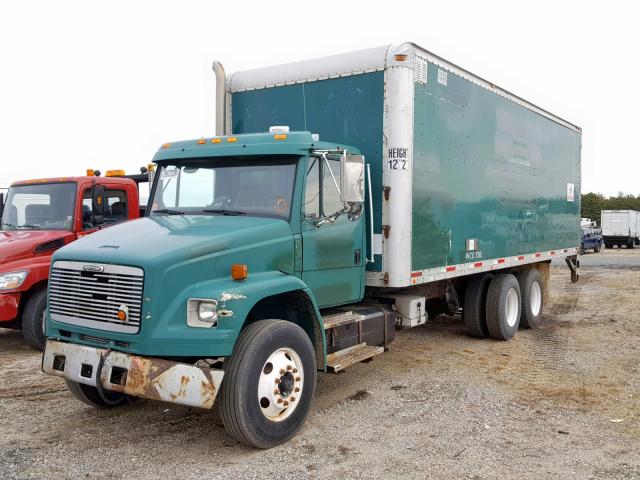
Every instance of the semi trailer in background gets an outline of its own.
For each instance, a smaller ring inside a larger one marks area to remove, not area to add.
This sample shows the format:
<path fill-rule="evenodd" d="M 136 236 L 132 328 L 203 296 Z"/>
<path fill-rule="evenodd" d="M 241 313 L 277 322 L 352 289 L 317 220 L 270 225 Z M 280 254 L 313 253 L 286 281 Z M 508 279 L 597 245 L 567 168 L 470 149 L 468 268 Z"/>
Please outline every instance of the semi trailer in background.
<path fill-rule="evenodd" d="M 45 341 L 44 322 L 51 257 L 56 250 L 84 236 L 125 220 L 136 218 L 144 214 L 144 207 L 139 204 L 139 185 L 149 183 L 149 171 L 145 168 L 142 173 L 128 176 L 121 170 L 108 171 L 105 177 L 100 177 L 98 171 L 88 170 L 87 176 L 38 179 L 14 182 L 0 199 L 0 328 L 10 328 L 21 329 L 28 344 L 37 349 L 43 350 Z M 52 296 L 69 294 L 66 290 L 50 292 Z"/>
<path fill-rule="evenodd" d="M 640 212 L 632 210 L 603 210 L 601 213 L 601 223 L 603 240 L 605 248 L 622 247 L 623 245 L 629 248 L 634 248 L 635 245 L 640 245 Z"/>
<path fill-rule="evenodd" d="M 413 44 L 407 43 L 227 75 L 219 63 L 213 63 L 217 78 L 217 134 L 211 137 L 166 143 L 154 155 L 157 171 L 145 219 L 118 225 L 57 251 L 53 258 L 50 287 L 44 372 L 65 378 L 70 391 L 82 401 L 98 407 L 115 407 L 135 396 L 210 409 L 218 401 L 224 426 L 236 440 L 265 449 L 289 440 L 303 425 L 314 395 L 317 371 L 335 373 L 384 353 L 394 339 L 396 327 L 417 327 L 440 313 L 462 313 L 469 335 L 507 341 L 521 328 L 534 328 L 540 323 L 548 289 L 549 264 L 553 258 L 565 259 L 576 282 L 580 229 L 580 128 Z"/>

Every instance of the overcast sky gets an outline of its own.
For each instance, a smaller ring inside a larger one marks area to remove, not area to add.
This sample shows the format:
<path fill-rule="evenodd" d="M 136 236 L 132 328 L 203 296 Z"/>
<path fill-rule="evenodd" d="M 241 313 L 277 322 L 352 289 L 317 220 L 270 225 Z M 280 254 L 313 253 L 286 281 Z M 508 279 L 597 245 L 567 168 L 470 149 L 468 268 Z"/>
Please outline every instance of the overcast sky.
<path fill-rule="evenodd" d="M 123 168 L 132 174 L 148 162 L 163 142 L 214 135 L 214 79 L 210 66 L 218 58 L 229 72 L 410 40 L 576 124 L 583 127 L 582 190 L 614 194 L 621 191 L 640 195 L 640 164 L 637 145 L 640 81 L 638 12 L 620 2 L 536 1 L 527 2 L 467 1 L 414 2 L 284 1 L 243 2 L 157 1 L 150 2 L 116 1 L 5 1 L 0 4 L 0 188 L 17 179 L 63 175 L 80 175 L 89 167 L 102 169 Z"/>

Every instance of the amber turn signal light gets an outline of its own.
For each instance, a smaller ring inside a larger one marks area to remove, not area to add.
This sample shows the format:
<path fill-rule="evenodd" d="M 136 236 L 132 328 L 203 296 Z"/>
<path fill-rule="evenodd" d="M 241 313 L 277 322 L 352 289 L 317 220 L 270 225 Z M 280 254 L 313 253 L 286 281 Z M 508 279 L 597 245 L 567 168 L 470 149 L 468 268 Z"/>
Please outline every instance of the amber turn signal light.
<path fill-rule="evenodd" d="M 247 278 L 248 276 L 248 269 L 246 264 L 233 264 L 231 267 L 231 276 L 233 280 L 243 280 Z"/>

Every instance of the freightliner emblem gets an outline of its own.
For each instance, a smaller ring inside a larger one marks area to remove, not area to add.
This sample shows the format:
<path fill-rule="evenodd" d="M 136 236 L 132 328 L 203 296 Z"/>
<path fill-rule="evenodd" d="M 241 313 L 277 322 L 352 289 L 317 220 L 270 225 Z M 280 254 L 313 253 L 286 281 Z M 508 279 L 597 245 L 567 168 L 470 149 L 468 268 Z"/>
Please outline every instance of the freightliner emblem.
<path fill-rule="evenodd" d="M 95 272 L 99 273 L 104 271 L 104 267 L 99 265 L 95 265 L 87 264 L 82 267 L 84 271 Z"/>

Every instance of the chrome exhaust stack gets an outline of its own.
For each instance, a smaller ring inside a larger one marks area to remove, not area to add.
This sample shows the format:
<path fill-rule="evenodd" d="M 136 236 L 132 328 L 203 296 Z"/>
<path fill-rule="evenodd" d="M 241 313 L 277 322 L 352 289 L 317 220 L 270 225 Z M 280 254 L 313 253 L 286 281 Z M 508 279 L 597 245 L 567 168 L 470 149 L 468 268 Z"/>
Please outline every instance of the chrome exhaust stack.
<path fill-rule="evenodd" d="M 219 61 L 213 61 L 212 68 L 216 77 L 216 101 L 215 128 L 216 137 L 225 135 L 226 131 L 226 76 L 225 71 L 222 65 Z"/>

